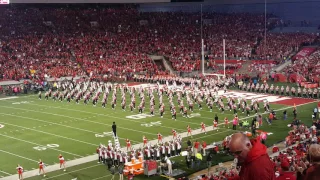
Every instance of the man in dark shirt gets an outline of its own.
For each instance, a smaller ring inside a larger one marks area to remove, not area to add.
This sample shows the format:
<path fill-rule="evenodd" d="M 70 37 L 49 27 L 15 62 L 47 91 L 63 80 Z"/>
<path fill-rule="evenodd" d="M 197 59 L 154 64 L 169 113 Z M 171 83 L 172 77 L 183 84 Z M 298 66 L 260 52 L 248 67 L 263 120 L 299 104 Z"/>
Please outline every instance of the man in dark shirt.
<path fill-rule="evenodd" d="M 218 122 L 218 118 L 219 119 L 217 115 L 217 113 L 214 118 L 215 121 Z"/>
<path fill-rule="evenodd" d="M 210 169 L 212 165 L 213 156 L 213 152 L 211 150 L 208 155 L 206 160 L 207 162 L 208 174 L 210 171 Z"/>
<path fill-rule="evenodd" d="M 115 137 L 117 137 L 116 130 L 116 126 L 115 122 L 113 122 L 112 129 L 113 132 Z"/>
<path fill-rule="evenodd" d="M 187 146 L 190 148 L 192 145 L 192 143 L 190 139 L 187 141 Z"/>

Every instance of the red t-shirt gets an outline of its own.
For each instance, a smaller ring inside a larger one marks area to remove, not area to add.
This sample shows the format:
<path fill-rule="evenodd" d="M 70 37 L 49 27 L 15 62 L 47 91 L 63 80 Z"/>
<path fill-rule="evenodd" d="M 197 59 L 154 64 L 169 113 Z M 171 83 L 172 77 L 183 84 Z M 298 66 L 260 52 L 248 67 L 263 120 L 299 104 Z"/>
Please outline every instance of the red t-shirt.
<path fill-rule="evenodd" d="M 275 179 L 280 180 L 296 180 L 295 172 L 281 172 L 280 176 L 277 178 Z"/>
<path fill-rule="evenodd" d="M 194 148 L 198 149 L 200 144 L 199 142 L 195 142 L 194 147 Z"/>

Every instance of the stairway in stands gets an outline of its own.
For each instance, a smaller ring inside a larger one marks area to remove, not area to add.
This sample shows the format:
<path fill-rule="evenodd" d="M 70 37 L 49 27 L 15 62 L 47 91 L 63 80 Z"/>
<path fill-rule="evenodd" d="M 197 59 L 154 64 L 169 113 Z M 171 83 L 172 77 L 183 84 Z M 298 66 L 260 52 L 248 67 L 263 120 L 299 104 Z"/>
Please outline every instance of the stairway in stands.
<path fill-rule="evenodd" d="M 252 62 L 249 60 L 248 60 L 242 64 L 241 68 L 237 70 L 237 73 L 240 74 L 248 74 L 248 71 L 249 67 Z"/>

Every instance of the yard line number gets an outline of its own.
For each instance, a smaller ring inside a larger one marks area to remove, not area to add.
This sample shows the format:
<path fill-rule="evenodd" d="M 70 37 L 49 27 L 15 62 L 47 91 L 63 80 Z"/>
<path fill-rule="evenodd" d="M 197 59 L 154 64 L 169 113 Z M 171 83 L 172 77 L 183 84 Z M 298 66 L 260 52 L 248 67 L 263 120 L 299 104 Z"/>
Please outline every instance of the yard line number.
<path fill-rule="evenodd" d="M 5 127 L 4 126 L 4 125 L 0 124 L 0 129 Z"/>
<path fill-rule="evenodd" d="M 199 113 L 192 113 L 191 115 L 190 113 L 190 118 L 196 117 L 200 117 L 202 115 Z"/>
<path fill-rule="evenodd" d="M 37 146 L 32 148 L 39 151 L 43 151 L 48 149 L 49 148 L 56 148 L 60 146 L 57 144 L 48 144 L 45 146 Z"/>
<path fill-rule="evenodd" d="M 136 120 L 140 119 L 144 119 L 150 117 L 154 117 L 152 115 L 146 114 L 138 114 L 134 115 L 126 116 L 126 118 L 132 119 L 136 119 Z"/>
<path fill-rule="evenodd" d="M 113 132 L 104 132 L 100 134 L 95 134 L 95 137 L 100 138 L 113 136 Z"/>
<path fill-rule="evenodd" d="M 155 122 L 147 123 L 141 124 L 141 126 L 148 127 L 156 126 L 160 126 L 161 125 L 161 121 L 157 121 Z"/>

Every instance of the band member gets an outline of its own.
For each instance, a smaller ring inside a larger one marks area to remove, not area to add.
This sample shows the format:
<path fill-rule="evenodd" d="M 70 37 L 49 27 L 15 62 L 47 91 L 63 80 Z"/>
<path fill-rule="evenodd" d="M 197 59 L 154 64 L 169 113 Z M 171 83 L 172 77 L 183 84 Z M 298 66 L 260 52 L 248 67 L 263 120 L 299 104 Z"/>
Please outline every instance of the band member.
<path fill-rule="evenodd" d="M 106 105 L 106 101 L 105 97 L 102 101 L 102 106 L 104 109 Z"/>
<path fill-rule="evenodd" d="M 45 95 L 45 99 L 48 100 L 49 94 L 49 92 L 46 92 Z"/>
<path fill-rule="evenodd" d="M 318 97 L 318 91 L 316 87 L 313 92 L 313 98 L 317 99 Z"/>
<path fill-rule="evenodd" d="M 281 90 L 281 95 L 284 95 L 284 90 L 285 90 L 283 86 L 281 86 L 280 92 Z"/>
<path fill-rule="evenodd" d="M 174 107 L 172 110 L 172 119 L 176 120 L 176 111 Z"/>
<path fill-rule="evenodd" d="M 162 104 L 159 110 L 160 114 L 160 117 L 163 118 L 164 110 L 164 108 Z"/>
<path fill-rule="evenodd" d="M 246 107 L 246 112 L 247 116 L 250 116 L 250 112 L 251 108 L 248 104 Z"/>
<path fill-rule="evenodd" d="M 297 96 L 300 97 L 301 97 L 301 89 L 302 88 L 298 87 L 297 92 Z"/>
<path fill-rule="evenodd" d="M 61 170 L 62 166 L 64 167 L 64 171 L 66 171 L 65 160 L 64 158 L 60 153 L 59 158 L 60 168 Z"/>
<path fill-rule="evenodd" d="M 279 86 L 276 86 L 275 90 L 277 95 L 279 95 Z"/>
<path fill-rule="evenodd" d="M 153 117 L 154 115 L 154 108 L 153 104 L 150 108 L 150 113 Z M 131 110 L 132 112 L 132 109 Z"/>
<path fill-rule="evenodd" d="M 188 115 L 188 111 L 187 107 L 184 107 L 184 113 L 183 117 L 188 118 L 189 116 Z"/>

